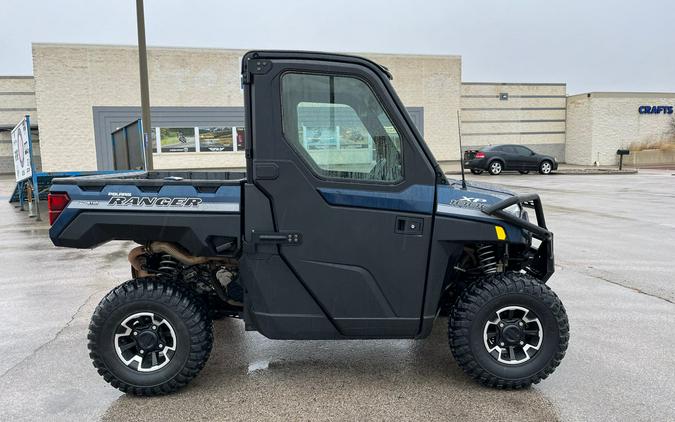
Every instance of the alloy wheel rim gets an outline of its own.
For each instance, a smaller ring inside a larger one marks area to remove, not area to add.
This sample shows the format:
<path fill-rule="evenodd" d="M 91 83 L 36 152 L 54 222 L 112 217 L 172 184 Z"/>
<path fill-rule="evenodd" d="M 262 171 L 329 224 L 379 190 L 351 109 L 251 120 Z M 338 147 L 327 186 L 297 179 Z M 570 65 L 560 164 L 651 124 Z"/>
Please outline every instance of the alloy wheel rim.
<path fill-rule="evenodd" d="M 493 172 L 493 173 L 497 174 L 501 173 L 502 167 L 501 169 L 501 164 L 497 162 L 491 164 L 491 168 Z"/>
<path fill-rule="evenodd" d="M 115 352 L 124 365 L 139 372 L 154 372 L 166 366 L 171 360 L 175 354 L 177 345 L 175 331 L 171 324 L 164 318 L 152 312 L 139 312 L 131 315 L 124 319 L 118 326 L 115 332 L 114 342 Z"/>
<path fill-rule="evenodd" d="M 551 167 L 550 163 L 546 162 L 542 164 L 542 172 L 547 174 L 551 171 Z"/>
<path fill-rule="evenodd" d="M 499 362 L 506 365 L 516 365 L 529 361 L 539 352 L 543 339 L 543 330 L 540 320 L 532 311 L 520 306 L 508 306 L 497 310 L 485 324 L 483 332 L 484 345 L 488 353 Z"/>

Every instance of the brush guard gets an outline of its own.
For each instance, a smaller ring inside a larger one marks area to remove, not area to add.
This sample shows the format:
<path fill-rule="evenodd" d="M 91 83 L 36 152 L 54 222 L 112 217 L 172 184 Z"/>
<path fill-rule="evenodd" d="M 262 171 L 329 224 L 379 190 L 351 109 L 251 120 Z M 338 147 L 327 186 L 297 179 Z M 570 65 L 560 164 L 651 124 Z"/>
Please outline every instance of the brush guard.
<path fill-rule="evenodd" d="M 530 247 L 530 251 L 533 256 L 525 270 L 543 282 L 547 281 L 555 271 L 554 264 L 553 239 L 553 233 L 547 229 L 541 200 L 537 194 L 525 194 L 521 195 L 516 195 L 484 208 L 481 210 L 486 214 L 497 217 L 507 222 L 528 232 L 535 238 L 541 241 L 538 248 Z M 516 204 L 519 204 L 524 207 L 534 209 L 537 222 L 537 225 L 523 218 L 514 215 L 505 211 L 505 209 Z"/>

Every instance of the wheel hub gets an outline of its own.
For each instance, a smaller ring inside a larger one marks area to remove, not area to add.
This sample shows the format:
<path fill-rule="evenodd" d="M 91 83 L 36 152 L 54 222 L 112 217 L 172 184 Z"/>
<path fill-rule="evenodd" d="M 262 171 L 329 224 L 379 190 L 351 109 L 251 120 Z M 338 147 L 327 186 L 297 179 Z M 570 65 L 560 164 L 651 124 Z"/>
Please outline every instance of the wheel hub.
<path fill-rule="evenodd" d="M 152 372 L 160 369 L 169 363 L 176 351 L 176 337 L 175 332 L 171 324 L 161 316 L 151 312 L 140 312 L 129 316 L 120 323 L 116 331 L 114 339 L 114 345 L 117 356 L 128 367 L 140 372 Z"/>
<path fill-rule="evenodd" d="M 514 345 L 518 344 L 521 340 L 522 336 L 522 332 L 520 327 L 516 324 L 507 324 L 501 331 L 500 336 L 503 340 L 505 344 L 510 345 Z"/>
<path fill-rule="evenodd" d="M 500 363 L 511 365 L 523 363 L 534 357 L 541 347 L 543 336 L 543 329 L 537 316 L 526 308 L 518 306 L 507 306 L 496 311 L 490 320 L 486 322 L 484 329 L 484 345 L 489 354 Z"/>
<path fill-rule="evenodd" d="M 136 336 L 136 343 L 139 348 L 146 350 L 152 350 L 156 349 L 159 343 L 159 339 L 156 333 L 150 330 L 145 330 L 141 332 Z"/>

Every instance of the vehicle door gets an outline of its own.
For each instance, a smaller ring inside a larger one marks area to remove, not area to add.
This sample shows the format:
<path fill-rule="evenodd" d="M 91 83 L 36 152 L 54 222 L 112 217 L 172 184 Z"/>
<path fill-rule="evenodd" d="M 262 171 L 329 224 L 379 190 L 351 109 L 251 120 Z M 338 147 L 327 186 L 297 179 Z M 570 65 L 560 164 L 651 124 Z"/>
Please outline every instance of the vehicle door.
<path fill-rule="evenodd" d="M 517 158 L 514 150 L 512 146 L 508 145 L 502 145 L 494 148 L 496 155 L 504 160 L 504 170 L 517 170 L 518 168 Z"/>
<path fill-rule="evenodd" d="M 410 118 L 395 94 L 383 70 L 368 62 L 353 62 L 341 56 L 329 56 L 316 60 L 291 56 L 252 60 L 248 66 L 255 67 L 250 90 L 250 124 L 253 147 L 249 156 L 253 182 L 272 202 L 275 231 L 280 234 L 279 253 L 341 334 L 347 336 L 413 336 L 419 331 L 434 207 L 436 173 L 420 144 Z"/>
<path fill-rule="evenodd" d="M 516 145 L 512 146 L 516 153 L 514 157 L 519 169 L 524 170 L 535 170 L 538 168 L 537 157 L 535 153 L 527 147 Z"/>

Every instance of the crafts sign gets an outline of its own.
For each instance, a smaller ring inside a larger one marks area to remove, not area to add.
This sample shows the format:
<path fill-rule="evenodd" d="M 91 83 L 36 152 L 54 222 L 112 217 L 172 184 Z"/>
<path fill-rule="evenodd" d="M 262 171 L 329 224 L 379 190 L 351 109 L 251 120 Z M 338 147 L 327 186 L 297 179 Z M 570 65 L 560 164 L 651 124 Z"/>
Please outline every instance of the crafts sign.
<path fill-rule="evenodd" d="M 30 134 L 28 126 L 28 122 L 25 117 L 11 132 L 16 181 L 22 181 L 32 177 L 32 167 L 30 149 Z"/>

